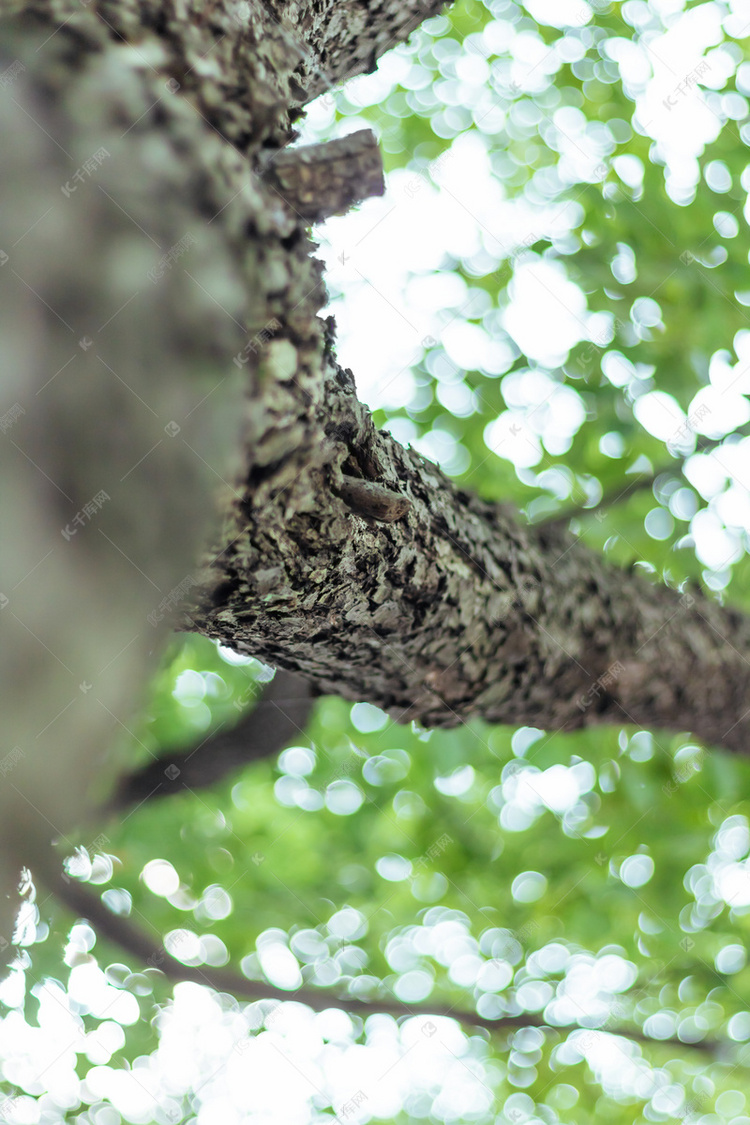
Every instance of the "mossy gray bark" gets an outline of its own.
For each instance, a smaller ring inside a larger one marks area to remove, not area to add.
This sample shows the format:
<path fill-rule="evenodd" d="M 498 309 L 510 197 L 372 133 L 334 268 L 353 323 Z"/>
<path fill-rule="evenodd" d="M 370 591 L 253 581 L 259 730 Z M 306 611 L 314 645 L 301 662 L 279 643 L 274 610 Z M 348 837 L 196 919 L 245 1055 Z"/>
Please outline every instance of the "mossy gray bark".
<path fill-rule="evenodd" d="M 17 907 L 16 873 L 24 862 L 52 884 L 50 843 L 56 839 L 66 852 L 98 831 L 86 827 L 93 805 L 106 794 L 107 750 L 119 733 L 132 739 L 131 720 L 180 599 L 196 584 L 195 565 L 209 528 L 242 474 L 240 455 L 252 432 L 252 402 L 242 392 L 257 390 L 273 362 L 300 350 L 313 372 L 325 347 L 325 327 L 315 318 L 325 296 L 302 219 L 280 196 L 268 162 L 294 137 L 293 120 L 316 90 L 361 70 L 437 6 L 321 4 L 282 11 L 263 4 L 53 0 L 49 3 L 0 0 L 0 330 L 3 370 L 0 447 L 3 566 L 0 582 L 0 708 L 4 717 L 0 757 L 0 949 L 8 948 Z M 340 205 L 375 187 L 372 144 L 359 140 L 348 185 L 339 147 L 334 150 Z M 256 346 L 277 319 L 284 330 L 270 348 Z"/>

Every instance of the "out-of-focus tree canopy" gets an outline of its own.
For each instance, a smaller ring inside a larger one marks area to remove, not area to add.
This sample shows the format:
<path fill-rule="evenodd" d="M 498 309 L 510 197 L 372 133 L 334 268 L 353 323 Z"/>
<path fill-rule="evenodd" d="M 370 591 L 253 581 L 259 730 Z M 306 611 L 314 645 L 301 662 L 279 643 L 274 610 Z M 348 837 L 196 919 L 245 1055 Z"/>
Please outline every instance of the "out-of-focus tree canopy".
<path fill-rule="evenodd" d="M 527 1012 L 552 1027 L 492 1035 L 439 1019 L 314 1014 L 302 1005 L 250 1004 L 188 984 L 172 986 L 47 899 L 28 920 L 21 963 L 0 990 L 7 1014 L 0 1026 L 5 1096 L 0 1112 L 11 1123 L 316 1121 L 561 1122 L 749 1122 L 750 971 L 746 953 L 750 908 L 750 763 L 680 737 L 626 728 L 575 733 L 470 725 L 435 733 L 394 724 L 375 707 L 323 697 L 293 745 L 212 788 L 150 802 L 85 829 L 68 871 L 187 965 L 223 966 L 294 992 L 304 981 L 367 999 L 385 991 L 406 1004 L 435 1002 L 490 1018 Z M 641 566 L 675 587 L 692 580 L 750 613 L 750 404 L 749 148 L 750 8 L 746 0 L 587 2 L 583 0 L 467 0 L 428 22 L 368 75 L 318 99 L 303 126 L 306 141 L 371 125 L 379 133 L 389 176 L 389 193 L 319 230 L 342 341 L 341 352 L 382 424 L 485 498 L 512 500 L 534 521 L 561 515 L 616 564 Z M 153 686 L 149 711 L 122 736 L 121 753 L 132 767 L 198 741 L 251 708 L 271 670 L 192 636 L 176 639 Z M 653 1045 L 611 1036 L 611 1027 L 643 1029 Z"/>

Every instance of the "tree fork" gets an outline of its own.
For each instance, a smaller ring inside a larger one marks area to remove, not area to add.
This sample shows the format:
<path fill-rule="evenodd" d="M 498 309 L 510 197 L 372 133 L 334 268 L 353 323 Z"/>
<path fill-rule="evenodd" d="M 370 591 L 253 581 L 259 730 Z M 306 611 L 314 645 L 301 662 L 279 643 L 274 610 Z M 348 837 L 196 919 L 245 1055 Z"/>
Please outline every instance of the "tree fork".
<path fill-rule="evenodd" d="M 183 623 L 307 677 L 324 690 L 378 703 L 400 718 L 450 726 L 471 717 L 565 729 L 608 720 L 687 730 L 738 751 L 746 747 L 750 623 L 700 595 L 686 597 L 613 569 L 563 533 L 523 527 L 509 511 L 473 498 L 375 427 L 332 353 L 332 327 L 317 316 L 326 299 L 305 224 L 263 178 L 269 153 L 286 147 L 304 103 L 337 82 L 372 69 L 377 58 L 442 5 L 401 0 L 282 4 L 157 0 L 0 0 L 1 13 L 22 12 L 3 24 L 3 59 L 12 69 L 13 93 L 0 103 L 7 202 L 0 216 L 1 243 L 15 246 L 12 267 L 3 271 L 0 316 L 14 347 L 13 387 L 22 402 L 39 404 L 1 452 L 6 526 L 25 528 L 13 550 L 9 586 L 19 588 L 5 614 L 3 709 L 14 771 L 0 791 L 0 938 L 11 939 L 16 905 L 12 872 L 26 862 L 43 877 L 56 865 L 49 838 L 82 823 L 107 738 L 137 698 L 158 640 L 156 601 L 183 588 L 233 433 L 225 418 L 241 418 L 244 462 L 222 535 L 205 574 L 205 595 Z M 97 524 L 61 550 L 60 525 L 109 484 L 108 501 Z M 70 193 L 50 236 L 41 219 L 63 185 Z M 84 194 L 81 169 L 98 145 L 106 155 Z M 248 387 L 243 408 L 235 395 L 238 369 Z M 36 698 L 28 704 L 28 667 L 36 677 Z"/>

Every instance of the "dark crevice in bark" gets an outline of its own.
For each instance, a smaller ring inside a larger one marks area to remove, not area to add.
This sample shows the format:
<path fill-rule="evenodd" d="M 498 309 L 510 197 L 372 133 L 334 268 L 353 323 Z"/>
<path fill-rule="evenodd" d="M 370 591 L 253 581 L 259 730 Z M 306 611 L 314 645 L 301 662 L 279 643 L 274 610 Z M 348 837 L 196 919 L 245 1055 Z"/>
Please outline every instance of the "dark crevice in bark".
<path fill-rule="evenodd" d="M 280 239 L 280 244 L 285 250 L 290 251 L 294 250 L 303 240 L 303 234 L 299 229 L 295 229 L 291 234 Z"/>

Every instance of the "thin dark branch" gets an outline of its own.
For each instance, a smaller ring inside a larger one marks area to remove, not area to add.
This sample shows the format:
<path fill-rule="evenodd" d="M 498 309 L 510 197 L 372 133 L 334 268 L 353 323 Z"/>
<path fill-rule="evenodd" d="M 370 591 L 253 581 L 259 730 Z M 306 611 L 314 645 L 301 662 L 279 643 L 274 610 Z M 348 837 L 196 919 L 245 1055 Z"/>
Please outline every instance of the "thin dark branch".
<path fill-rule="evenodd" d="M 619 483 L 605 494 L 596 504 L 590 506 L 574 505 L 536 521 L 533 526 L 543 528 L 565 528 L 572 519 L 583 518 L 592 516 L 596 517 L 610 508 L 625 501 L 637 493 L 653 486 L 659 477 L 668 474 L 675 476 L 682 476 L 685 459 L 676 459 L 662 465 L 651 473 L 634 476 L 624 485 Z M 709 452 L 724 445 L 733 443 L 733 439 L 740 440 L 750 434 L 750 428 L 744 425 L 725 438 L 715 439 L 702 438 L 696 444 L 695 453 Z"/>
<path fill-rule="evenodd" d="M 676 473 L 680 472 L 681 466 L 676 461 L 651 473 L 634 477 L 624 486 L 620 483 L 602 496 L 596 504 L 590 506 L 574 505 L 536 522 L 534 526 L 544 528 L 566 527 L 572 519 L 594 516 L 605 512 L 611 507 L 624 501 L 639 492 L 652 487 L 659 476 L 670 471 Z"/>
<path fill-rule="evenodd" d="M 222 729 L 213 733 L 198 746 L 161 756 L 138 770 L 121 778 L 107 807 L 108 812 L 118 811 L 143 802 L 185 791 L 204 788 L 221 780 L 227 775 L 251 762 L 275 754 L 304 731 L 312 708 L 313 700 L 311 688 L 305 680 L 288 672 L 278 671 L 254 708 L 229 730 Z"/>
<path fill-rule="evenodd" d="M 250 980 L 231 970 L 185 965 L 154 943 L 127 918 L 113 914 L 98 897 L 78 882 L 46 870 L 44 877 L 49 889 L 75 916 L 88 920 L 104 938 L 117 945 L 146 966 L 160 971 L 172 982 L 193 982 L 236 997 L 258 1000 L 295 1001 L 306 1005 L 315 1011 L 323 1011 L 332 1007 L 365 1017 L 378 1013 L 390 1014 L 397 1018 L 434 1017 L 450 1018 L 469 1028 L 481 1028 L 493 1033 L 536 1027 L 558 1032 L 562 1036 L 578 1030 L 593 1034 L 610 1034 L 653 1046 L 717 1053 L 728 1044 L 713 1039 L 690 1043 L 674 1038 L 657 1039 L 650 1037 L 638 1028 L 608 1027 L 587 1027 L 580 1024 L 554 1025 L 531 1013 L 503 1016 L 493 1019 L 447 1005 L 408 1004 L 386 997 L 377 997 L 367 1000 L 339 995 L 328 989 L 303 986 L 293 990 L 284 990 L 263 982 Z"/>

